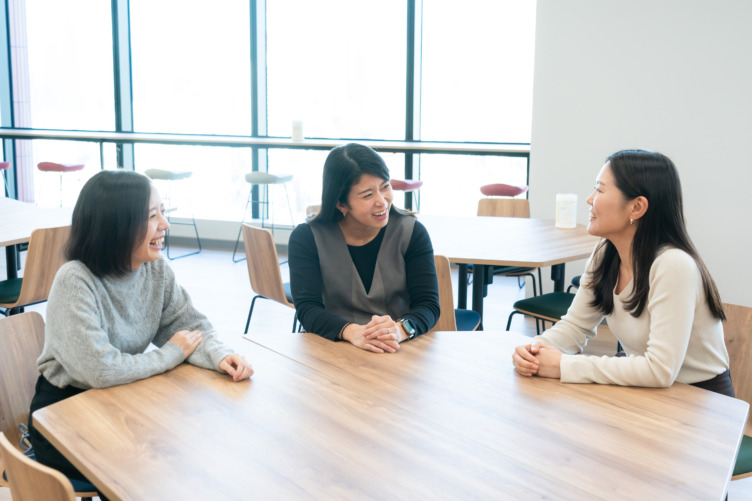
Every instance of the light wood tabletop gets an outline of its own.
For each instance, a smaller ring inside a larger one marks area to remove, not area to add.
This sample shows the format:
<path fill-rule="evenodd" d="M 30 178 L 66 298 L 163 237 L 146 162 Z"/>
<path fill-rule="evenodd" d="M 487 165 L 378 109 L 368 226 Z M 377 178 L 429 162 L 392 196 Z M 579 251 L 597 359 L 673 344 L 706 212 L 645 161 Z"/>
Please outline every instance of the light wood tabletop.
<path fill-rule="evenodd" d="M 37 207 L 36 205 L 0 197 L 0 247 L 6 247 L 8 278 L 16 278 L 17 274 L 15 250 L 12 246 L 29 241 L 31 234 L 35 229 L 67 226 L 71 224 L 72 209 L 68 208 L 49 208 Z"/>
<path fill-rule="evenodd" d="M 334 343 L 313 334 L 251 334 L 241 348 L 257 370 L 251 381 L 232 383 L 226 375 L 186 365 L 147 380 L 103 390 L 91 390 L 34 413 L 38 428 L 112 500 L 171 499 L 544 499 L 723 499 L 748 410 L 747 403 L 678 383 L 667 389 L 644 389 L 594 385 L 567 385 L 550 379 L 517 377 L 511 368 L 511 349 L 529 338 L 509 332 L 437 333 L 417 337 L 392 355 L 374 355 L 344 343 Z"/>
<path fill-rule="evenodd" d="M 557 229 L 553 220 L 507 217 L 446 216 L 419 215 L 417 219 L 425 225 L 430 235 L 435 253 L 446 256 L 453 263 L 462 265 L 473 264 L 473 309 L 483 315 L 483 286 L 485 279 L 482 266 L 515 266 L 537 268 L 551 266 L 551 277 L 554 281 L 554 291 L 562 291 L 564 287 L 564 264 L 589 257 L 599 239 L 588 234 L 585 226 L 579 225 L 572 229 Z M 466 268 L 461 268 L 458 290 L 458 308 L 466 308 Z"/>

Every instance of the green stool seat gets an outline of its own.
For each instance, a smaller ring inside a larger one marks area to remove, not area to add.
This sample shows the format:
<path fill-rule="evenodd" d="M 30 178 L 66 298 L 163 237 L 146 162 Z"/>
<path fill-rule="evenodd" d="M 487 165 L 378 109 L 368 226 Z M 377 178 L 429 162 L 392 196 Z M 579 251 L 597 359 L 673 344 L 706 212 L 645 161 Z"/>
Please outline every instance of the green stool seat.
<path fill-rule="evenodd" d="M 531 316 L 539 320 L 555 323 L 561 319 L 566 313 L 570 306 L 576 294 L 564 292 L 553 292 L 517 301 L 513 304 L 514 311 L 510 314 L 506 330 L 510 329 L 512 317 L 516 314 L 521 314 Z M 538 334 L 541 330 L 538 326 Z"/>
<path fill-rule="evenodd" d="M 20 294 L 23 278 L 14 278 L 0 281 L 0 303 L 15 303 L 18 299 Z"/>
<path fill-rule="evenodd" d="M 733 473 L 734 476 L 747 473 L 752 472 L 752 436 L 744 435 L 741 443 Z"/>

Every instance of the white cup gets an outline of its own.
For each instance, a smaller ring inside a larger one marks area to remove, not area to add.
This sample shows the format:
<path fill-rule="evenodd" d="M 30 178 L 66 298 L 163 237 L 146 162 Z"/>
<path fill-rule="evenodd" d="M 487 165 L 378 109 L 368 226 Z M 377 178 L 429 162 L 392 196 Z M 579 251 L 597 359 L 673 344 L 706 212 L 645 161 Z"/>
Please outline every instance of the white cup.
<path fill-rule="evenodd" d="M 292 133 L 291 138 L 295 141 L 301 141 L 304 139 L 303 130 L 303 120 L 292 120 Z"/>
<path fill-rule="evenodd" d="M 556 194 L 556 222 L 555 226 L 558 228 L 576 228 L 576 223 L 577 201 L 578 198 L 576 194 Z"/>

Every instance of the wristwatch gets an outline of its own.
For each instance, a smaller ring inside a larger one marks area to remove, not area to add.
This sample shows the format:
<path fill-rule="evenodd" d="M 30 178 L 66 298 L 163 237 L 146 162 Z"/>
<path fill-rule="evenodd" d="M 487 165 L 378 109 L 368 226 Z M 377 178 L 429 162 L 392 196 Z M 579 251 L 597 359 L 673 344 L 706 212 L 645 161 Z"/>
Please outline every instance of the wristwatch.
<path fill-rule="evenodd" d="M 408 337 L 407 336 L 407 340 L 413 339 L 417 334 L 416 330 L 412 324 L 409 319 L 400 319 L 398 322 L 406 333 Z"/>

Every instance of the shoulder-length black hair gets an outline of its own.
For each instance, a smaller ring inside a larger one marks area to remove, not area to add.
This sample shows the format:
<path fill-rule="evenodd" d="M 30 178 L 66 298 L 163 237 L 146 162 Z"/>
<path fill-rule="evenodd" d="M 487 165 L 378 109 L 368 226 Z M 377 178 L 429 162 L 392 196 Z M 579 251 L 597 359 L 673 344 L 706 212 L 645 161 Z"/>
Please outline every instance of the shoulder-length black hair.
<path fill-rule="evenodd" d="M 644 215 L 639 219 L 632 245 L 633 292 L 624 305 L 634 317 L 639 317 L 647 305 L 649 290 L 649 272 L 660 248 L 665 245 L 681 249 L 694 259 L 701 273 L 706 300 L 714 317 L 725 320 L 721 299 L 714 281 L 695 248 L 686 230 L 680 180 L 675 164 L 667 157 L 659 153 L 641 150 L 622 150 L 607 158 L 616 185 L 627 202 L 643 195 L 648 201 L 648 207 Z M 611 314 L 614 308 L 613 291 L 618 278 L 620 259 L 615 246 L 605 238 L 599 246 L 596 255 L 600 256 L 593 272 L 592 288 L 594 293 L 593 305 L 605 314 Z"/>
<path fill-rule="evenodd" d="M 97 277 L 112 276 L 122 276 L 131 270 L 131 260 L 136 243 L 144 239 L 146 233 L 151 192 L 151 182 L 146 176 L 130 171 L 102 171 L 93 176 L 82 188 L 73 212 L 71 231 L 66 248 L 66 256 L 68 260 L 79 260 L 89 268 Z"/>
<path fill-rule="evenodd" d="M 363 174 L 369 174 L 380 178 L 386 181 L 390 180 L 389 171 L 384 161 L 378 153 L 369 147 L 355 143 L 350 143 L 331 150 L 325 162 L 323 172 L 323 183 L 321 203 L 321 207 L 313 222 L 328 223 L 338 222 L 343 219 L 343 215 L 337 208 L 337 203 L 346 204 L 351 187 L 356 184 Z"/>

